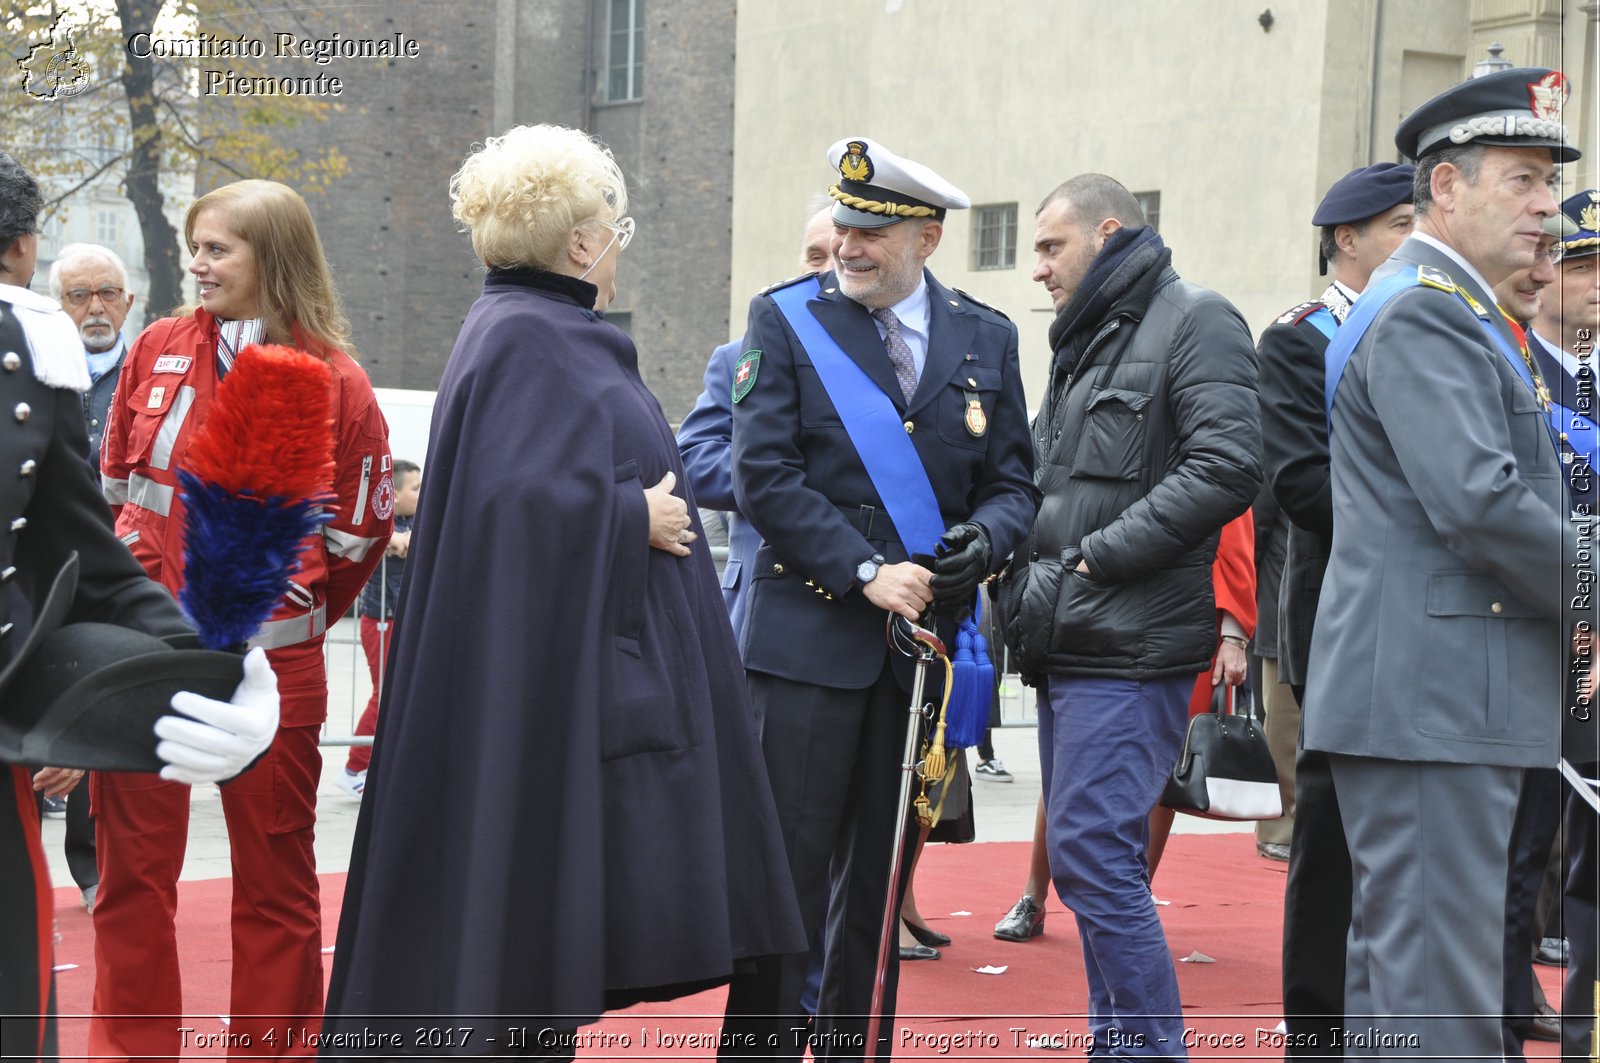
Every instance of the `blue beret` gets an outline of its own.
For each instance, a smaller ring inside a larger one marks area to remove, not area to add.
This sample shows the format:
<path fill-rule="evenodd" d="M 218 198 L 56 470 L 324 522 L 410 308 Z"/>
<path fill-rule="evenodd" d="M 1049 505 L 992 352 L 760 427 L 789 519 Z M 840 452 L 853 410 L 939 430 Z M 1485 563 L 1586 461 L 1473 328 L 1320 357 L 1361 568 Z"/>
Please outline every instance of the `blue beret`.
<path fill-rule="evenodd" d="M 1560 241 L 1562 259 L 1600 254 L 1600 190 L 1591 189 L 1580 192 L 1561 203 L 1561 212 L 1570 222 L 1567 232 Z"/>
<path fill-rule="evenodd" d="M 1412 200 L 1412 182 L 1415 168 L 1410 164 L 1384 162 L 1353 170 L 1331 186 L 1319 205 L 1312 220 L 1314 226 L 1328 226 L 1359 223 Z"/>
<path fill-rule="evenodd" d="M 1422 105 L 1402 122 L 1395 135 L 1395 144 L 1406 158 L 1419 159 L 1430 151 L 1471 143 L 1514 148 L 1549 147 L 1555 162 L 1564 163 L 1581 159 L 1581 152 L 1569 143 L 1561 114 L 1571 90 L 1563 73 L 1552 69 L 1529 67 L 1508 69 L 1457 84 Z"/>

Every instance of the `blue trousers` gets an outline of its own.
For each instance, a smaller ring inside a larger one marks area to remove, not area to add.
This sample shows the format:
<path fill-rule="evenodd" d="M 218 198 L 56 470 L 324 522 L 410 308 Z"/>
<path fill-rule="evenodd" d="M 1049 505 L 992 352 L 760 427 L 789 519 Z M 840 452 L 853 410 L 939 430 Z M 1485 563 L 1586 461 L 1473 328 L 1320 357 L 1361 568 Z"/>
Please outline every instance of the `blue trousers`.
<path fill-rule="evenodd" d="M 1053 880 L 1062 902 L 1075 913 L 1084 956 L 1095 1056 L 1185 1059 L 1183 1020 L 1174 965 L 1148 886 L 1148 818 L 1181 751 L 1194 675 L 1145 680 L 1096 677 L 1047 677 L 1038 691 L 1039 743 L 1048 822 L 1047 840 Z"/>

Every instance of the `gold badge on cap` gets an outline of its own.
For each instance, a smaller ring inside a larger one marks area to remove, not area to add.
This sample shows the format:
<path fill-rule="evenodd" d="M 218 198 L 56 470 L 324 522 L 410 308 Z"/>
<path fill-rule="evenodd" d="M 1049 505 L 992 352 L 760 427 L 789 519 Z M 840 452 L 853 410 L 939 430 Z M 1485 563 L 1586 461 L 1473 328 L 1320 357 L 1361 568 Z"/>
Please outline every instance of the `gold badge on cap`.
<path fill-rule="evenodd" d="M 846 146 L 846 153 L 841 157 L 839 168 L 841 175 L 846 179 L 866 183 L 871 181 L 875 168 L 866 153 L 866 144 L 861 141 L 849 141 Z"/>
<path fill-rule="evenodd" d="M 1570 89 L 1568 81 L 1560 71 L 1552 71 L 1540 80 L 1529 84 L 1531 108 L 1536 117 L 1543 120 L 1557 122 L 1561 121 L 1562 111 L 1570 95 Z"/>
<path fill-rule="evenodd" d="M 979 397 L 975 392 L 965 391 L 966 407 L 964 422 L 967 431 L 974 437 L 981 437 L 987 432 L 987 420 Z"/>
<path fill-rule="evenodd" d="M 1600 231 L 1600 192 L 1590 192 L 1591 202 L 1580 211 L 1579 224 L 1585 229 L 1592 231 Z"/>

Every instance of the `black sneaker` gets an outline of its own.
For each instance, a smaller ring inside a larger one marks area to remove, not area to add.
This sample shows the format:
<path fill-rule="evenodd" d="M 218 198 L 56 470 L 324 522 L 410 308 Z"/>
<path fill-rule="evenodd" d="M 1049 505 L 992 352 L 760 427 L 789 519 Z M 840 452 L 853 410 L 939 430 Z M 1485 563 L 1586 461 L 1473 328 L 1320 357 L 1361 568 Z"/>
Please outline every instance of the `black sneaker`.
<path fill-rule="evenodd" d="M 1006 770 L 1002 762 L 997 758 L 981 761 L 973 770 L 974 776 L 979 779 L 992 782 L 1009 783 L 1014 782 L 1014 776 Z"/>
<path fill-rule="evenodd" d="M 65 819 L 67 812 L 67 803 L 65 797 L 51 797 L 47 796 L 42 798 L 43 817 L 54 819 Z"/>

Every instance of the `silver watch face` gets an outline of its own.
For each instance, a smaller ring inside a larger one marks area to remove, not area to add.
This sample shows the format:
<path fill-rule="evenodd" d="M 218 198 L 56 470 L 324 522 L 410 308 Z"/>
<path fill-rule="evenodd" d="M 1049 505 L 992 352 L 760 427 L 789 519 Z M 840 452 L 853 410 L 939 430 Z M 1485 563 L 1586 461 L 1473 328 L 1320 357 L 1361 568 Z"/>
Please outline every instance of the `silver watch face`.
<path fill-rule="evenodd" d="M 878 562 L 872 560 L 868 560 L 861 563 L 856 570 L 856 575 L 858 582 L 864 584 L 869 582 L 876 576 L 879 566 Z"/>

